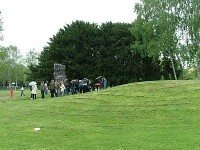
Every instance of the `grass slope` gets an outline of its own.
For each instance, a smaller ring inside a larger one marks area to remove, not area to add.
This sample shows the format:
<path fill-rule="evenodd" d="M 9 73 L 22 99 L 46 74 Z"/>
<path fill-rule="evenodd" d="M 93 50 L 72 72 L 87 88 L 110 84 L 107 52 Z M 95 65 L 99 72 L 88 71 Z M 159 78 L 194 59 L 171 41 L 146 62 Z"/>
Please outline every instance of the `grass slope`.
<path fill-rule="evenodd" d="M 15 98 L 0 98 L 0 149 L 16 150 L 17 149 L 23 150 L 32 149 L 50 149 L 54 150 L 59 149 L 82 150 L 118 150 L 137 149 L 153 150 L 157 149 L 168 150 L 179 150 L 200 149 L 200 106 L 200 81 L 155 81 L 151 82 L 145 82 L 129 84 L 112 88 L 105 90 L 97 91 L 83 94 L 71 95 L 55 98 L 46 97 L 45 99 L 30 100 L 28 91 L 25 97 L 20 97 L 20 92 L 15 92 Z M 41 131 L 33 131 L 37 127 L 41 127 Z"/>

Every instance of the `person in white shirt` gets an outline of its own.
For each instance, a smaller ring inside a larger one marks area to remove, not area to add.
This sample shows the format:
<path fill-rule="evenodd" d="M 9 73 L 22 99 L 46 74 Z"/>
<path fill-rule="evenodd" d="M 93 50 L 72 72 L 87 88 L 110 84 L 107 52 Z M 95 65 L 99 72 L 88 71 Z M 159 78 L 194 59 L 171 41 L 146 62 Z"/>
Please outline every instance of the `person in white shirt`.
<path fill-rule="evenodd" d="M 25 96 L 24 91 L 24 87 L 22 85 L 21 90 L 21 96 Z"/>
<path fill-rule="evenodd" d="M 63 81 L 61 84 L 61 88 L 60 86 L 61 90 L 61 95 L 63 96 L 64 95 L 65 87 Z"/>

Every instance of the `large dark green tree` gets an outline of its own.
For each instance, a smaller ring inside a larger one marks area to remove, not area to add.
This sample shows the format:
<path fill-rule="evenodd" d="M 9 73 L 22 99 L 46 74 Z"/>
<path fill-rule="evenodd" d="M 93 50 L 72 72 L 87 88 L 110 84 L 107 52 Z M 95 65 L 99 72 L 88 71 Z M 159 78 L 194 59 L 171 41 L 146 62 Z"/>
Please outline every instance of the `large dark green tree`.
<path fill-rule="evenodd" d="M 99 68 L 100 74 L 107 77 L 111 80 L 117 81 L 119 83 L 127 82 L 130 78 L 126 75 L 128 75 L 128 70 L 131 64 L 129 63 L 130 57 L 131 59 L 130 51 L 131 35 L 129 30 L 131 26 L 129 25 L 131 24 L 122 23 L 118 23 L 106 22 L 108 23 L 103 23 L 100 27 L 102 40 L 100 45 L 101 45 L 100 53 L 98 57 Z"/>
<path fill-rule="evenodd" d="M 130 45 L 133 40 L 135 40 L 134 36 L 131 35 L 130 30 L 131 25 L 126 23 L 116 23 L 108 22 L 101 25 L 93 24 L 86 22 L 81 21 L 77 21 L 70 24 L 59 30 L 57 34 L 50 39 L 49 45 L 45 47 L 40 56 L 38 65 L 30 67 L 31 73 L 29 77 L 35 80 L 51 80 L 53 77 L 53 65 L 56 63 L 62 64 L 66 66 L 66 73 L 69 79 L 81 79 L 86 77 L 95 80 L 96 77 L 101 76 L 105 76 L 109 80 L 113 80 L 115 83 L 120 84 L 126 83 L 134 81 L 147 80 L 152 80 L 159 79 L 159 62 L 155 62 L 152 58 L 148 57 L 144 58 L 139 55 L 131 53 L 131 49 Z M 157 75 L 154 74 L 158 71 Z"/>
<path fill-rule="evenodd" d="M 98 51 L 100 43 L 99 38 L 100 40 L 99 30 L 97 25 L 95 24 L 86 23 L 82 21 L 75 21 L 77 22 L 72 22 L 72 24 L 71 25 L 67 25 L 62 29 L 60 29 L 58 33 L 50 39 L 49 46 L 45 47 L 43 52 L 41 53 L 39 68 L 40 74 L 44 77 L 49 80 L 53 78 L 53 64 L 56 63 L 64 64 L 66 67 L 66 73 L 69 78 L 78 78 L 80 79 L 86 77 L 91 78 L 92 75 L 95 74 L 95 65 L 93 64 L 97 61 L 95 61 L 98 56 Z"/>

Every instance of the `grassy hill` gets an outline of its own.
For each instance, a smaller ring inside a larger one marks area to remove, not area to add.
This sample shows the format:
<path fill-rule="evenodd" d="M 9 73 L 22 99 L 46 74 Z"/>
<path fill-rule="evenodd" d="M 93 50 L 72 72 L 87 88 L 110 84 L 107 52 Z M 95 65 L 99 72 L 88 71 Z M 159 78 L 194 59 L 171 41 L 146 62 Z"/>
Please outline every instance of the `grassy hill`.
<path fill-rule="evenodd" d="M 135 149 L 154 150 L 156 149 L 161 150 L 191 150 L 200 149 L 200 81 L 185 81 L 160 81 L 133 83 L 115 87 L 109 89 L 82 94 L 64 96 L 51 99 L 49 95 L 44 99 L 39 98 L 40 94 L 38 91 L 38 98 L 34 101 L 30 99 L 29 91 L 26 91 L 26 97 L 19 97 L 20 93 L 15 91 L 15 98 L 10 98 L 1 97 L 7 93 L 1 93 L 0 106 L 0 149 L 17 150 L 38 149 L 49 149 L 90 150 L 131 150 Z M 40 131 L 34 131 L 34 128 L 40 128 Z"/>

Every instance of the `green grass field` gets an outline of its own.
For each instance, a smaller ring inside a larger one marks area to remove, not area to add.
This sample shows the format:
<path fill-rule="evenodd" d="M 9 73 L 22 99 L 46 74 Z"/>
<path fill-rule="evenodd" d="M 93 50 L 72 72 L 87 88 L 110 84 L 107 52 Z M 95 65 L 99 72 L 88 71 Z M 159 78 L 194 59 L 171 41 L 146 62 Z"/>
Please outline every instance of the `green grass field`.
<path fill-rule="evenodd" d="M 26 96 L 21 97 L 19 91 L 14 91 L 14 98 L 9 98 L 4 96 L 9 96 L 9 91 L 0 92 L 1 99 L 0 100 L 0 149 L 13 150 L 25 150 L 29 149 L 42 150 L 54 150 L 58 149 L 81 150 L 196 150 L 200 149 L 200 81 L 189 80 L 185 81 L 160 81 L 133 83 L 88 93 L 52 98 L 48 95 L 45 99 L 42 99 L 38 90 L 37 100 L 31 100 L 29 91 L 25 92 Z M 34 131 L 34 128 L 40 128 L 40 131 Z"/>

